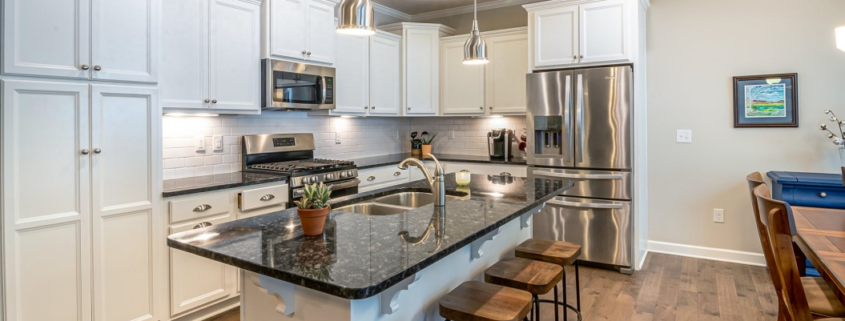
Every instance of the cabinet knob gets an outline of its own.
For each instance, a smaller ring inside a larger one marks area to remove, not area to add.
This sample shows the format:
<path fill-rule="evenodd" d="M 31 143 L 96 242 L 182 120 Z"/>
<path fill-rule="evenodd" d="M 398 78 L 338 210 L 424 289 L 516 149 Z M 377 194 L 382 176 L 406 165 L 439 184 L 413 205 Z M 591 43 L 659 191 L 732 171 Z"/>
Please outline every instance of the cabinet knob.
<path fill-rule="evenodd" d="M 394 176 L 400 176 L 401 174 L 401 172 L 398 172 L 398 171 L 394 173 Z"/>
<path fill-rule="evenodd" d="M 582 59 L 585 57 L 582 55 L 580 55 L 579 58 Z"/>
<path fill-rule="evenodd" d="M 407 107 L 407 111 L 408 109 L 410 112 L 411 108 L 412 107 Z"/>
<path fill-rule="evenodd" d="M 370 108 L 367 106 L 364 107 L 365 110 Z"/>
<path fill-rule="evenodd" d="M 210 99 L 205 99 L 204 102 L 206 103 L 210 103 Z"/>
<path fill-rule="evenodd" d="M 821 192 L 819 195 L 820 197 L 825 198 L 827 196 L 826 192 Z"/>
<path fill-rule="evenodd" d="M 376 107 L 375 106 L 371 106 L 371 109 L 375 109 Z"/>
<path fill-rule="evenodd" d="M 80 67 L 81 70 L 86 70 L 86 71 L 90 69 L 89 65 L 85 64 L 82 64 Z"/>
<path fill-rule="evenodd" d="M 199 229 L 207 227 L 212 226 L 212 223 L 208 222 L 203 222 L 194 226 L 193 229 Z"/>
<path fill-rule="evenodd" d="M 493 107 L 491 106 L 488 108 L 491 110 L 493 110 Z"/>
<path fill-rule="evenodd" d="M 90 153 L 88 149 L 82 149 L 81 152 L 82 155 L 88 155 Z"/>
<path fill-rule="evenodd" d="M 479 109 L 482 110 L 483 110 L 483 106 L 480 106 Z"/>
<path fill-rule="evenodd" d="M 313 53 L 309 51 L 307 53 L 308 57 L 309 56 Z"/>
<path fill-rule="evenodd" d="M 215 99 L 211 101 L 211 103 L 216 104 L 218 101 Z"/>
<path fill-rule="evenodd" d="M 101 154 L 102 150 L 99 148 L 95 148 L 94 151 L 95 154 Z"/>
<path fill-rule="evenodd" d="M 203 204 L 199 205 L 193 209 L 193 212 L 204 212 L 212 208 L 212 206 L 208 204 Z"/>
<path fill-rule="evenodd" d="M 92 68 L 96 71 L 101 71 L 102 69 L 102 67 L 98 65 L 96 65 Z"/>
<path fill-rule="evenodd" d="M 367 179 L 367 181 L 373 181 L 377 178 L 374 176 L 369 176 Z"/>
<path fill-rule="evenodd" d="M 574 60 L 577 60 L 578 58 L 577 54 L 576 56 L 575 54 L 573 57 Z"/>
<path fill-rule="evenodd" d="M 307 53 L 306 49 L 305 51 L 304 49 L 301 53 L 304 55 L 308 54 Z"/>

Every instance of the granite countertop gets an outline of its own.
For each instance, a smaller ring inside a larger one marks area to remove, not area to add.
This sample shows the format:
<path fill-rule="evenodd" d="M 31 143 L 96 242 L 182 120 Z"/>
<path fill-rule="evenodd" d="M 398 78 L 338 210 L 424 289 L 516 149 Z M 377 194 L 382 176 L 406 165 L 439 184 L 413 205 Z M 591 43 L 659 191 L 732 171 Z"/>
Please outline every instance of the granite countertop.
<path fill-rule="evenodd" d="M 522 165 L 527 165 L 526 159 L 522 157 L 514 157 L 507 161 L 503 159 L 493 159 L 488 156 L 467 155 L 445 154 L 433 153 L 438 160 L 444 162 L 448 161 L 453 162 L 463 162 L 480 163 L 499 164 Z M 363 158 L 351 159 L 358 167 L 358 169 L 364 169 L 398 164 L 407 158 L 413 157 L 430 163 L 431 159 L 424 159 L 418 156 L 414 156 L 409 153 L 403 153 L 401 154 L 383 155 Z"/>
<path fill-rule="evenodd" d="M 219 190 L 238 187 L 275 182 L 285 183 L 288 177 L 281 175 L 268 174 L 260 173 L 235 172 L 231 173 L 194 177 L 178 179 L 163 180 L 163 198 L 189 194 Z"/>
<path fill-rule="evenodd" d="M 516 178 L 491 180 L 485 175 L 472 175 L 472 182 L 468 188 L 458 188 L 453 173 L 446 176 L 447 195 L 470 196 L 460 200 L 448 201 L 443 211 L 438 211 L 434 205 L 428 205 L 400 214 L 379 216 L 348 213 L 332 210 L 327 219 L 325 232 L 322 237 L 303 237 L 295 208 L 168 236 L 168 246 L 247 270 L 346 299 L 361 299 L 374 296 L 460 249 L 499 227 L 538 207 L 572 186 L 572 181 L 550 178 Z M 428 182 L 421 180 L 379 190 L 339 198 L 332 201 L 334 208 L 400 192 L 415 191 L 430 192 Z"/>

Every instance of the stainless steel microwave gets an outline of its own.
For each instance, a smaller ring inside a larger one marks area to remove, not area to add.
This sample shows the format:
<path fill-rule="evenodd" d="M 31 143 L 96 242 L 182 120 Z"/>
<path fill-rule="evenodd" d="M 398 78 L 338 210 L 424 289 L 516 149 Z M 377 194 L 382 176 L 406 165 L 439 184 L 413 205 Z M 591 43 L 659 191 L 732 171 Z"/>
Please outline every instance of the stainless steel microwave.
<path fill-rule="evenodd" d="M 285 61 L 270 59 L 262 59 L 262 82 L 261 91 L 262 109 L 267 110 L 324 110 L 335 109 L 335 68 L 325 67 Z"/>

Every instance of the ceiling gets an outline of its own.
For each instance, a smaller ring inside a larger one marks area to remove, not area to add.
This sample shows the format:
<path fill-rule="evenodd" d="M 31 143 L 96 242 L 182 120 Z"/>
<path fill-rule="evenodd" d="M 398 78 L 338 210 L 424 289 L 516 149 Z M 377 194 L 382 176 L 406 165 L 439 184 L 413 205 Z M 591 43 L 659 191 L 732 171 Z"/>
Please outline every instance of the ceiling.
<path fill-rule="evenodd" d="M 374 2 L 410 15 L 413 15 L 454 8 L 467 6 L 473 4 L 473 0 L 376 0 Z M 478 0 L 479 5 L 486 2 L 501 1 L 499 0 Z"/>

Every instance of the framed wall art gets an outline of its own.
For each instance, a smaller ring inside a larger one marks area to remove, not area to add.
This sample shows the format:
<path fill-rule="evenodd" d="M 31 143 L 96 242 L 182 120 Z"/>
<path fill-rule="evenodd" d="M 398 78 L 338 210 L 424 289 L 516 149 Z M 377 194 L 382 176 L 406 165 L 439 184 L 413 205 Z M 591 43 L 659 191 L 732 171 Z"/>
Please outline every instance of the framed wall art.
<path fill-rule="evenodd" d="M 798 127 L 798 111 L 797 74 L 781 74 L 733 77 L 734 93 L 734 128 L 753 127 Z"/>

